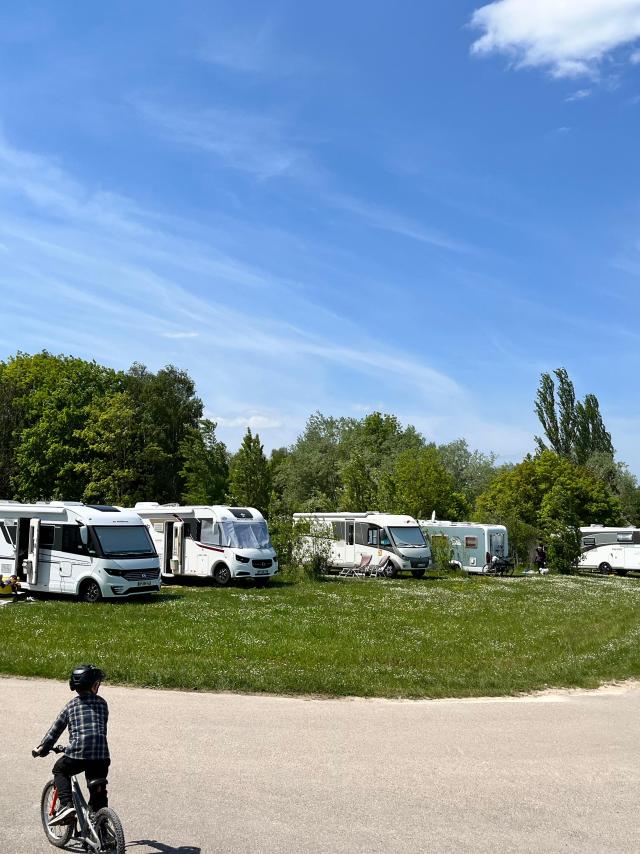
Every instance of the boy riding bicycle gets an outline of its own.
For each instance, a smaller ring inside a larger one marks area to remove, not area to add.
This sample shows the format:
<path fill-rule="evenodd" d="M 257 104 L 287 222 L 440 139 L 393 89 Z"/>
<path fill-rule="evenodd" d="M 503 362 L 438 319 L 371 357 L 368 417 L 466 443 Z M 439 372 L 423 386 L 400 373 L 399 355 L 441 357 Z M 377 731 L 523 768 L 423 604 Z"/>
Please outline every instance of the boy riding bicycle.
<path fill-rule="evenodd" d="M 65 824 L 75 820 L 75 809 L 73 805 L 70 777 L 84 771 L 87 781 L 100 778 L 106 778 L 110 760 L 107 738 L 108 704 L 97 694 L 105 675 L 103 671 L 91 664 L 83 664 L 74 669 L 69 680 L 70 689 L 78 694 L 66 704 L 36 750 L 41 757 L 47 755 L 66 728 L 69 727 L 69 744 L 64 753 L 53 766 L 53 773 L 61 808 L 50 824 Z M 108 804 L 106 786 L 90 787 L 89 809 L 95 813 Z"/>

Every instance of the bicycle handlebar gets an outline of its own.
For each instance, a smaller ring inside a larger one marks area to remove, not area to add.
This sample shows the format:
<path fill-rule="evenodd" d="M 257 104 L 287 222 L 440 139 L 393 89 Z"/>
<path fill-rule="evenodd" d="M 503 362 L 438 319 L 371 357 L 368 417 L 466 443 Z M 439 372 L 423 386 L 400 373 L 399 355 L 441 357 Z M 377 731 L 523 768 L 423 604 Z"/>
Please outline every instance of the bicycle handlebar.
<path fill-rule="evenodd" d="M 57 745 L 46 752 L 52 752 L 57 754 L 64 753 L 66 748 L 61 745 Z M 33 758 L 41 757 L 42 755 L 38 749 L 32 749 L 31 753 Z"/>

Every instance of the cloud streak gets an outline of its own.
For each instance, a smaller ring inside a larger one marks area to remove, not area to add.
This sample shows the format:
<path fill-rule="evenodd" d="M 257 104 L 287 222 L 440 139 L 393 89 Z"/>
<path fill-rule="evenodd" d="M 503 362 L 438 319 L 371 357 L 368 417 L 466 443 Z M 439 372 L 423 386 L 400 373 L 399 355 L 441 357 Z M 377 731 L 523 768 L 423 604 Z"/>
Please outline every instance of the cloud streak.
<path fill-rule="evenodd" d="M 247 281 L 248 269 L 243 260 L 225 256 L 223 266 L 215 247 L 185 240 L 127 198 L 96 192 L 74 180 L 49 159 L 19 151 L 0 139 L 0 184 L 11 190 L 0 202 L 0 240 L 6 249 L 0 283 L 6 325 L 22 333 L 19 345 L 35 350 L 44 347 L 100 358 L 119 368 L 139 358 L 157 367 L 169 358 L 199 366 L 193 373 L 210 407 L 217 398 L 218 422 L 230 432 L 246 426 L 277 431 L 293 419 L 263 415 L 264 411 L 235 400 L 239 388 L 248 396 L 275 397 L 283 415 L 306 407 L 308 413 L 318 406 L 317 389 L 329 384 L 331 375 L 368 377 L 375 386 L 404 390 L 430 407 L 465 398 L 465 391 L 451 377 L 400 348 L 391 348 L 347 318 L 329 315 L 320 305 L 309 303 L 304 326 L 282 317 L 277 301 L 268 312 L 255 310 L 254 303 L 243 298 L 237 283 Z M 273 276 L 253 267 L 250 280 L 265 296 L 266 306 Z M 296 298 L 295 285 L 279 282 L 281 290 L 290 290 L 289 302 Z M 188 263 L 181 267 L 180 256 L 188 256 Z M 24 292 L 31 295 L 27 304 L 20 296 Z"/>

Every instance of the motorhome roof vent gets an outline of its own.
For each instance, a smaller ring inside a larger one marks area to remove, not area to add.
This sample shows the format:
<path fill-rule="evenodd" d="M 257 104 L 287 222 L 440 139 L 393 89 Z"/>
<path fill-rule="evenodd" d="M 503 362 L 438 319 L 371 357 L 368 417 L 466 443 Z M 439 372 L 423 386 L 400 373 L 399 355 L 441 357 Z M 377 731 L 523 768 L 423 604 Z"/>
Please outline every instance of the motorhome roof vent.
<path fill-rule="evenodd" d="M 238 519 L 252 519 L 253 517 L 251 513 L 248 509 L 244 508 L 229 508 L 230 512 Z"/>
<path fill-rule="evenodd" d="M 109 505 L 93 505 L 91 504 L 86 506 L 92 509 L 102 512 L 121 512 L 117 507 Z"/>

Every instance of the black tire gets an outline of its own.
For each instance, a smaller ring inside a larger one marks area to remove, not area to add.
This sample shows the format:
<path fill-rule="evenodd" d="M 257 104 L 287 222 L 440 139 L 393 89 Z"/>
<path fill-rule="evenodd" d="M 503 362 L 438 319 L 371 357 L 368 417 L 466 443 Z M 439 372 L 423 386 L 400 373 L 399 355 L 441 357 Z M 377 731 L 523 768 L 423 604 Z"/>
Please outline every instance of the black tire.
<path fill-rule="evenodd" d="M 383 574 L 384 578 L 396 578 L 398 574 L 398 570 L 396 566 L 392 561 L 388 561 L 384 569 Z"/>
<path fill-rule="evenodd" d="M 55 790 L 54 782 L 52 778 L 44 787 L 41 798 L 41 818 L 45 834 L 49 842 L 56 847 L 61 848 L 65 847 L 69 841 L 74 831 L 74 825 L 70 824 L 65 824 L 49 827 L 50 812 Z M 54 816 L 59 810 L 59 801 L 54 812 Z"/>
<path fill-rule="evenodd" d="M 124 832 L 119 817 L 111 808 L 106 807 L 97 811 L 93 822 L 95 830 L 101 844 L 101 854 L 125 854 L 125 841 Z"/>
<path fill-rule="evenodd" d="M 219 564 L 214 570 L 213 575 L 215 582 L 218 586 L 226 586 L 230 583 L 231 579 L 231 573 L 228 567 L 224 564 Z"/>
<path fill-rule="evenodd" d="M 92 579 L 82 582 L 79 593 L 79 597 L 82 602 L 93 603 L 99 602 L 102 598 L 102 592 L 98 583 Z"/>
<path fill-rule="evenodd" d="M 598 569 L 601 574 L 605 575 L 609 575 L 612 571 L 610 564 L 606 562 L 604 562 L 599 565 Z"/>
<path fill-rule="evenodd" d="M 411 574 L 414 578 L 418 579 L 423 577 L 425 575 L 426 569 L 413 569 L 412 571 L 411 569 Z"/>

